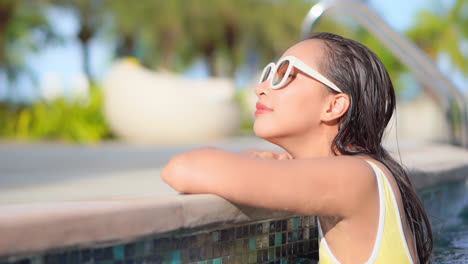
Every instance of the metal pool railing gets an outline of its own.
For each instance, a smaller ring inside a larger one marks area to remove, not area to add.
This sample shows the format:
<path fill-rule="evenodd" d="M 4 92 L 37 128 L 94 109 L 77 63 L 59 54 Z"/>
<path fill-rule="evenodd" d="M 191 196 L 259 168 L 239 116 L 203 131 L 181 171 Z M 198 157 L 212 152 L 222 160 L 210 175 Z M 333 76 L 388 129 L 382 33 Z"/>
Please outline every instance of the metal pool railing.
<path fill-rule="evenodd" d="M 324 0 L 314 5 L 305 17 L 302 28 L 301 39 L 305 39 L 314 28 L 322 17 L 326 15 L 343 15 L 353 18 L 373 34 L 404 64 L 413 72 L 418 80 L 422 83 L 424 88 L 429 90 L 436 98 L 437 102 L 443 109 L 446 114 L 448 123 L 451 130 L 451 140 L 453 144 L 468 148 L 468 107 L 464 97 L 460 90 L 448 79 L 439 71 L 433 61 L 420 49 L 413 43 L 406 38 L 395 31 L 379 17 L 377 13 L 368 7 L 368 5 L 358 0 Z"/>

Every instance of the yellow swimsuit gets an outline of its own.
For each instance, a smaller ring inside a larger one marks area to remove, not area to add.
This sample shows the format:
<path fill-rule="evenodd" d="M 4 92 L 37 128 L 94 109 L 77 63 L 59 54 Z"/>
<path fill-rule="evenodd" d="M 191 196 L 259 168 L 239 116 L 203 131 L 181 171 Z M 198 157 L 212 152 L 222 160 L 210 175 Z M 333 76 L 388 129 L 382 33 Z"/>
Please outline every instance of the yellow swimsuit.
<path fill-rule="evenodd" d="M 400 264 L 413 263 L 413 261 L 406 241 L 396 200 L 391 186 L 381 169 L 372 163 L 367 161 L 373 169 L 377 179 L 379 192 L 379 199 L 380 203 L 379 210 L 379 222 L 376 240 L 370 258 L 364 263 L 369 264 L 373 263 L 380 264 Z M 319 264 L 338 264 L 340 263 L 333 254 L 327 244 L 319 221 L 318 220 L 319 238 Z"/>

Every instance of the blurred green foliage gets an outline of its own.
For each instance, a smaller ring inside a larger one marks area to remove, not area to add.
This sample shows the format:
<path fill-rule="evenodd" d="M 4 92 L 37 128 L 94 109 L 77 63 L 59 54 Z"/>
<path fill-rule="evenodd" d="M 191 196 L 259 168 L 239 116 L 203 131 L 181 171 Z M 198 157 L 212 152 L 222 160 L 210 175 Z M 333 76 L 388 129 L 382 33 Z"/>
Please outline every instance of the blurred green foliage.
<path fill-rule="evenodd" d="M 28 77 L 34 80 L 35 77 L 31 70 L 25 62 L 25 56 L 38 51 L 46 47 L 46 45 L 53 43 L 61 42 L 62 38 L 55 33 L 45 15 L 46 5 L 41 1 L 30 1 L 0 0 L 0 73 L 4 73 L 11 86 L 15 83 L 21 73 L 26 73 Z"/>
<path fill-rule="evenodd" d="M 146 66 L 154 69 L 159 68 L 175 71 L 179 71 L 188 67 L 196 58 L 202 58 L 207 61 L 211 76 L 232 76 L 237 67 L 246 61 L 250 52 L 255 52 L 262 64 L 278 56 L 288 47 L 292 45 L 297 41 L 300 34 L 301 24 L 311 4 L 302 0 L 285 0 L 269 1 L 247 0 L 174 0 L 168 1 L 140 0 L 138 5 L 130 5 L 124 0 L 112 0 L 107 3 L 113 20 L 114 31 L 119 33 L 119 55 L 137 57 Z"/>
<path fill-rule="evenodd" d="M 411 40 L 412 40 L 433 59 L 437 59 L 438 56 L 442 54 L 447 55 L 453 64 L 452 68 L 460 70 L 468 77 L 468 53 L 466 47 L 468 39 L 468 0 L 456 0 L 453 5 L 433 11 L 427 10 L 422 10 L 418 13 L 414 24 L 406 33 Z"/>
<path fill-rule="evenodd" d="M 250 94 L 248 94 L 254 92 L 250 89 L 245 89 L 243 90 L 237 91 L 235 94 L 235 100 L 238 104 L 240 108 L 241 121 L 240 126 L 240 130 L 241 134 L 249 135 L 253 134 L 253 114 L 254 113 L 250 112 L 252 107 L 249 107 L 250 102 L 249 101 Z"/>
<path fill-rule="evenodd" d="M 30 105 L 13 105 L 4 103 L 0 104 L 0 138 L 8 140 L 47 140 L 56 141 L 56 140 L 73 143 L 81 142 L 86 143 L 93 143 L 112 138 L 112 135 L 102 113 L 102 90 L 97 87 L 93 87 L 88 100 L 80 100 L 70 101 L 64 98 L 59 98 L 50 102 L 42 101 L 37 102 Z"/>

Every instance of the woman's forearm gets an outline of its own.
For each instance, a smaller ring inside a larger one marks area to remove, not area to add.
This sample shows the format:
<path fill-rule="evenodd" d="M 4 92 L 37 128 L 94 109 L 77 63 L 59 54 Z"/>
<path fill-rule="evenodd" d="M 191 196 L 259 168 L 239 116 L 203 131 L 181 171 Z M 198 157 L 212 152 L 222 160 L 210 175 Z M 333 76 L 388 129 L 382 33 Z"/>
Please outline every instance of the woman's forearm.
<path fill-rule="evenodd" d="M 197 194 L 204 193 L 215 194 L 233 202 L 253 206 L 274 209 L 289 210 L 306 214 L 315 214 L 348 216 L 358 211 L 363 204 L 372 200 L 367 199 L 368 195 L 375 197 L 376 181 L 372 168 L 362 159 L 357 157 L 331 157 L 295 160 L 267 160 L 254 158 L 240 154 L 209 148 L 204 148 L 180 154 L 172 159 L 162 172 L 162 177 L 167 183 L 180 192 Z"/>
<path fill-rule="evenodd" d="M 180 154 L 173 158 L 165 168 L 162 173 L 162 178 L 170 185 L 179 192 L 197 194 L 206 193 L 215 194 L 233 202 L 254 206 L 276 209 L 288 209 L 286 205 L 274 201 L 274 194 L 279 194 L 280 186 L 276 186 L 277 181 L 267 181 L 268 175 L 262 172 L 261 168 L 266 166 L 258 166 L 266 162 L 272 162 L 272 160 L 280 160 L 287 159 L 288 155 L 281 153 L 262 153 L 260 156 L 243 153 L 234 153 L 211 148 L 204 148 Z M 271 190 L 278 190 L 274 192 Z"/>
<path fill-rule="evenodd" d="M 213 148 L 206 147 L 183 153 L 173 157 L 163 170 L 161 175 L 164 181 L 165 181 L 178 191 L 186 193 L 213 193 L 219 190 L 221 185 L 235 178 L 227 174 L 227 172 L 235 173 L 236 166 L 236 162 L 241 162 L 242 159 L 279 160 L 287 160 L 292 158 L 287 152 L 271 151 L 261 151 L 250 149 L 238 153 L 228 152 Z"/>

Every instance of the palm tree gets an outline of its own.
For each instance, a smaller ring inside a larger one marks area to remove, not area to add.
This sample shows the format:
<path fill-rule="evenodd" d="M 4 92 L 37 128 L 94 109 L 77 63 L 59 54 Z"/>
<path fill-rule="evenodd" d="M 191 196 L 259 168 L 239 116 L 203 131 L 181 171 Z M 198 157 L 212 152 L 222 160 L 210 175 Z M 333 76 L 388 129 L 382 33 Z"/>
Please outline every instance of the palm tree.
<path fill-rule="evenodd" d="M 454 66 L 460 70 L 466 75 L 468 75 L 468 53 L 462 51 L 465 49 L 461 46 L 466 44 L 468 36 L 468 17 L 465 12 L 468 7 L 468 1 L 464 0 L 456 0 L 453 6 L 446 9 L 440 8 L 438 12 L 423 10 L 418 13 L 415 25 L 407 31 L 408 36 L 433 59 L 437 59 L 437 55 L 444 54 L 448 55 Z"/>
<path fill-rule="evenodd" d="M 116 28 L 122 42 L 121 47 L 127 47 L 131 49 L 124 52 L 120 48 L 121 54 L 135 52 L 135 46 L 143 47 L 142 60 L 145 64 L 155 68 L 159 66 L 173 70 L 180 70 L 190 65 L 193 60 L 201 57 L 207 61 L 212 76 L 224 74 L 233 75 L 235 68 L 245 61 L 248 53 L 254 50 L 258 53 L 261 61 L 269 60 L 278 55 L 291 45 L 299 40 L 301 23 L 310 6 L 305 1 L 299 0 L 258 1 L 254 0 L 193 0 L 189 1 L 179 0 L 164 1 L 160 0 L 141 0 L 138 5 L 129 5 L 128 1 L 120 0 L 109 1 L 109 6 L 114 17 Z"/>
<path fill-rule="evenodd" d="M 439 55 L 447 55 L 451 62 L 453 70 L 458 70 L 468 77 L 468 54 L 462 45 L 467 45 L 468 37 L 468 16 L 466 16 L 466 11 L 468 7 L 468 1 L 464 0 L 456 0 L 454 4 L 448 8 L 440 8 L 434 11 L 423 10 L 417 14 L 416 24 L 407 33 L 409 37 L 435 61 L 437 60 Z M 459 106 L 456 104 L 454 98 L 452 98 L 451 110 L 446 113 L 448 119 L 452 120 L 452 140 L 457 134 L 462 133 L 460 124 L 462 124 L 460 110 Z M 430 97 L 434 96 L 429 93 Z"/>
<path fill-rule="evenodd" d="M 104 20 L 105 6 L 104 0 L 49 0 L 54 6 L 69 9 L 75 13 L 80 26 L 76 36 L 80 43 L 83 57 L 83 70 L 90 84 L 94 83 L 94 79 L 90 63 L 90 42 L 102 25 Z"/>
<path fill-rule="evenodd" d="M 4 0 L 0 2 L 0 73 L 4 73 L 6 77 L 10 87 L 12 87 L 20 75 L 25 73 L 35 82 L 35 76 L 31 69 L 29 69 L 25 63 L 25 57 L 33 52 L 36 52 L 46 45 L 59 40 L 59 36 L 53 31 L 51 26 L 45 16 L 45 2 L 41 1 L 27 0 L 22 1 L 8 0 Z M 12 94 L 13 88 L 7 88 L 7 93 Z"/>

